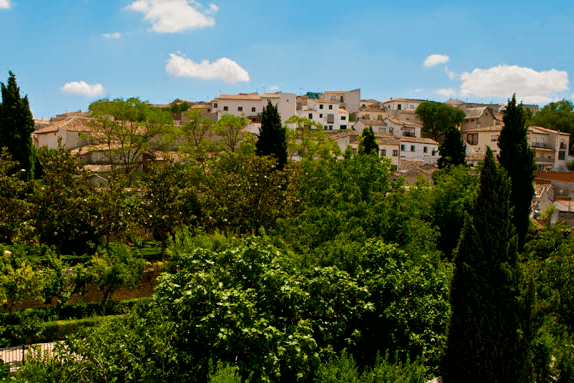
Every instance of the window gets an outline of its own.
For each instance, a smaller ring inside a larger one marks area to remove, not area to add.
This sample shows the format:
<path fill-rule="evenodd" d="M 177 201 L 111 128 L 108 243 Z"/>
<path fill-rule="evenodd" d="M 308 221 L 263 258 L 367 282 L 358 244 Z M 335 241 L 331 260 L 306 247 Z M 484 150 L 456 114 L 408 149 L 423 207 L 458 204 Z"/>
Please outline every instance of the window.
<path fill-rule="evenodd" d="M 323 118 L 323 114 L 319 114 L 319 118 Z"/>
<path fill-rule="evenodd" d="M 340 96 L 340 102 L 343 103 L 344 101 L 344 96 Z"/>
<path fill-rule="evenodd" d="M 428 147 L 424 146 L 423 148 L 423 152 L 426 153 L 428 153 Z"/>
<path fill-rule="evenodd" d="M 386 156 L 386 149 L 381 149 L 380 151 L 381 155 L 380 153 L 381 156 Z"/>
<path fill-rule="evenodd" d="M 382 115 L 377 115 L 377 119 L 380 120 L 382 120 Z"/>
<path fill-rule="evenodd" d="M 324 107 L 323 103 L 322 105 L 321 103 L 319 106 L 319 109 L 323 109 Z"/>
<path fill-rule="evenodd" d="M 218 107 L 218 103 L 214 103 L 213 105 L 215 109 L 216 108 Z"/>
<path fill-rule="evenodd" d="M 355 154 L 357 153 L 357 148 L 353 148 L 352 150 L 354 155 Z"/>
<path fill-rule="evenodd" d="M 256 111 L 256 107 L 252 107 L 251 112 L 255 113 Z"/>
<path fill-rule="evenodd" d="M 393 150 L 392 156 L 393 155 L 394 156 L 398 156 L 398 150 Z"/>
<path fill-rule="evenodd" d="M 243 107 L 242 106 L 238 106 L 238 110 L 239 112 L 243 111 Z"/>
<path fill-rule="evenodd" d="M 331 110 L 333 109 L 333 105 L 330 104 L 329 107 L 330 111 Z"/>
<path fill-rule="evenodd" d="M 346 119 L 346 115 L 342 115 L 341 118 L 342 121 L 345 121 Z"/>
<path fill-rule="evenodd" d="M 369 114 L 365 114 L 364 117 L 365 119 L 369 119 L 370 117 L 370 115 Z"/>
<path fill-rule="evenodd" d="M 473 145 L 477 145 L 478 143 L 478 133 L 471 133 L 467 135 L 467 140 L 468 144 Z"/>
<path fill-rule="evenodd" d="M 406 149 L 405 145 L 403 144 L 401 144 L 401 151 L 405 151 Z"/>
<path fill-rule="evenodd" d="M 309 119 L 313 119 L 313 114 L 311 113 L 309 113 L 308 117 Z"/>
<path fill-rule="evenodd" d="M 223 109 L 224 111 L 228 111 L 228 106 L 224 106 Z"/>
<path fill-rule="evenodd" d="M 343 129 L 347 129 L 347 125 L 340 125 L 340 129 L 345 130 Z"/>
<path fill-rule="evenodd" d="M 398 104 L 397 107 L 398 110 L 402 110 L 402 105 L 400 104 Z"/>
<path fill-rule="evenodd" d="M 411 152 L 415 152 L 415 145 L 411 145 L 410 150 Z"/>
<path fill-rule="evenodd" d="M 498 136 L 491 136 L 491 140 L 492 142 L 496 142 L 498 140 Z"/>
<path fill-rule="evenodd" d="M 567 152 L 563 151 L 559 151 L 559 160 L 565 160 L 565 153 Z"/>

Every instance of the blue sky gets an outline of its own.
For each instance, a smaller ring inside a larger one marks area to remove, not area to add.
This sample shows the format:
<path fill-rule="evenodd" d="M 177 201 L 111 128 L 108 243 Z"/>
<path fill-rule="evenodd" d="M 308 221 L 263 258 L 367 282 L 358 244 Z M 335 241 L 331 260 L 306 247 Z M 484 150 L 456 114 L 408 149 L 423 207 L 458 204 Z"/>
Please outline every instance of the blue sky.
<path fill-rule="evenodd" d="M 451 97 L 476 102 L 504 102 L 515 93 L 520 101 L 542 105 L 554 100 L 574 98 L 569 79 L 574 72 L 574 2 L 559 1 L 548 4 L 526 0 L 512 4 L 499 4 L 493 1 L 434 2 L 413 0 L 409 2 L 320 0 L 312 1 L 215 0 L 211 3 L 201 0 L 0 0 L 0 82 L 6 82 L 9 70 L 13 71 L 23 94 L 28 94 L 33 114 L 38 118 L 49 118 L 60 113 L 87 109 L 90 103 L 101 98 L 126 98 L 134 96 L 155 103 L 168 103 L 177 98 L 207 102 L 221 93 L 285 91 L 300 94 L 309 91 L 361 89 L 362 97 L 383 100 L 400 97 L 444 101 Z"/>

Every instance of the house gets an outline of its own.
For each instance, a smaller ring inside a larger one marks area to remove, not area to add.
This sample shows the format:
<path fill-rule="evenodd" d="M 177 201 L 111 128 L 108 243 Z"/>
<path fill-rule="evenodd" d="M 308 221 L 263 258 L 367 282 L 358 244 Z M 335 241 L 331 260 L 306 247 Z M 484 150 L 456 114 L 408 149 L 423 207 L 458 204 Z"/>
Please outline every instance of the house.
<path fill-rule="evenodd" d="M 412 137 L 421 137 L 422 125 L 417 123 L 404 120 L 400 120 L 391 118 L 384 118 L 375 120 L 359 119 L 355 124 L 355 130 L 362 132 L 364 128 L 372 127 L 374 132 L 384 134 L 389 133 L 399 137 L 407 136 Z"/>
<path fill-rule="evenodd" d="M 340 107 L 344 108 L 351 114 L 356 114 L 361 106 L 360 93 L 360 89 L 357 89 L 349 91 L 326 91 L 323 93 L 321 98 L 338 103 Z"/>
<path fill-rule="evenodd" d="M 311 98 L 302 101 L 301 109 L 296 110 L 296 114 L 300 117 L 306 118 L 322 126 L 323 130 L 337 131 L 338 130 L 345 130 L 350 128 L 349 113 L 346 109 L 340 107 L 338 102 L 322 99 L 309 99 Z"/>
<path fill-rule="evenodd" d="M 535 189 L 538 197 L 538 192 L 537 185 L 550 183 L 552 186 L 552 195 L 547 197 L 552 199 L 555 207 L 555 212 L 550 222 L 560 221 L 564 222 L 570 227 L 574 227 L 574 172 L 561 172 L 549 171 L 539 173 L 534 180 Z M 533 209 L 535 213 L 544 211 L 543 204 L 545 199 L 541 199 L 538 206 L 536 197 L 533 202 Z"/>
<path fill-rule="evenodd" d="M 400 154 L 401 160 L 421 160 L 423 163 L 434 164 L 438 163 L 439 153 L 438 149 L 439 143 L 429 138 L 424 138 L 405 136 L 399 138 L 401 146 L 400 149 Z"/>
<path fill-rule="evenodd" d="M 461 124 L 460 130 L 463 135 L 470 130 L 474 130 L 489 127 L 496 125 L 496 119 L 494 114 L 490 108 L 486 107 L 481 107 L 477 108 L 469 108 L 463 109 L 466 114 L 465 118 Z"/>
<path fill-rule="evenodd" d="M 32 133 L 32 141 L 35 147 L 40 147 L 45 146 L 51 149 L 58 148 L 59 142 L 66 148 L 73 149 L 87 144 L 92 130 L 90 124 L 93 120 L 83 114 L 81 115 L 76 115 L 66 119 L 58 119 L 52 122 L 43 128 L 37 130 Z"/>
<path fill-rule="evenodd" d="M 395 98 L 397 99 L 390 98 L 392 99 L 382 102 L 383 108 L 388 110 L 399 111 L 408 111 L 415 112 L 417 108 L 421 103 L 426 102 L 426 100 L 409 99 L 401 98 Z"/>
<path fill-rule="evenodd" d="M 217 113 L 217 121 L 224 115 L 233 115 L 239 117 L 244 116 L 250 118 L 255 118 L 261 115 L 263 108 L 267 106 L 269 101 L 278 108 L 278 113 L 280 114 L 282 125 L 292 116 L 296 114 L 297 98 L 295 94 L 278 92 L 276 93 L 265 93 L 261 95 L 256 93 L 223 94 L 212 101 L 212 112 Z"/>
<path fill-rule="evenodd" d="M 545 170 L 566 171 L 569 158 L 567 153 L 570 134 L 539 127 L 532 126 L 528 128 L 527 136 L 529 144 L 535 152 L 534 160 L 540 170 Z M 486 147 L 489 146 L 495 155 L 499 153 L 498 138 L 503 127 L 499 125 L 469 130 L 462 134 L 463 140 L 467 145 L 467 164 L 475 165 L 483 159 L 486 152 Z"/>
<path fill-rule="evenodd" d="M 389 178 L 392 180 L 396 180 L 400 178 L 404 179 L 408 185 L 412 185 L 416 184 L 421 176 L 428 181 L 430 185 L 434 185 L 434 181 L 432 177 L 433 173 L 438 170 L 438 166 L 436 164 L 432 164 L 424 163 L 424 161 L 418 160 L 402 160 L 399 166 L 394 174 Z"/>

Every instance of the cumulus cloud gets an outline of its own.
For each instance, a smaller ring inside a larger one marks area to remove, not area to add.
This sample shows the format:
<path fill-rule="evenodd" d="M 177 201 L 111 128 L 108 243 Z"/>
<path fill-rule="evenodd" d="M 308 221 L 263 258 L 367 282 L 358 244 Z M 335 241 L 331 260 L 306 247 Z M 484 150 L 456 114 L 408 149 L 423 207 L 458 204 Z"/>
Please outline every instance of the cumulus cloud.
<path fill-rule="evenodd" d="M 144 14 L 144 19 L 152 23 L 150 30 L 159 33 L 175 33 L 190 30 L 200 29 L 215 25 L 215 21 L 212 14 L 218 11 L 218 7 L 212 2 L 207 9 L 194 0 L 137 0 L 127 7 L 127 8 Z"/>
<path fill-rule="evenodd" d="M 9 9 L 11 7 L 10 0 L 0 0 L 0 9 Z"/>
<path fill-rule="evenodd" d="M 442 64 L 446 64 L 450 59 L 450 57 L 446 55 L 438 54 L 434 54 L 427 57 L 426 58 L 423 65 L 426 67 L 430 67 Z"/>
<path fill-rule="evenodd" d="M 432 92 L 435 94 L 450 98 L 456 96 L 457 92 L 457 91 L 451 88 L 449 89 L 442 88 L 434 91 Z"/>
<path fill-rule="evenodd" d="M 104 89 L 102 85 L 98 84 L 90 85 L 84 81 L 76 81 L 70 82 L 65 84 L 62 89 L 65 93 L 82 95 L 87 96 L 99 96 L 104 94 Z"/>
<path fill-rule="evenodd" d="M 245 82 L 250 82 L 249 73 L 232 60 L 227 58 L 221 58 L 211 63 L 207 60 L 204 60 L 199 63 L 177 54 L 170 54 L 170 58 L 166 66 L 166 71 L 173 76 L 190 78 L 213 79 L 219 79 L 228 83 Z"/>
<path fill-rule="evenodd" d="M 502 65 L 486 69 L 474 69 L 471 73 L 465 72 L 460 76 L 463 82 L 461 86 L 461 95 L 466 96 L 471 95 L 479 97 L 494 97 L 509 98 L 515 93 L 518 100 L 521 100 L 527 103 L 547 103 L 552 101 L 554 93 L 567 90 L 569 81 L 567 72 L 553 69 L 539 72 L 533 69 L 525 67 Z"/>
<path fill-rule="evenodd" d="M 100 36 L 107 39 L 119 39 L 121 37 L 121 33 L 117 32 L 113 32 L 115 33 L 105 33 Z"/>

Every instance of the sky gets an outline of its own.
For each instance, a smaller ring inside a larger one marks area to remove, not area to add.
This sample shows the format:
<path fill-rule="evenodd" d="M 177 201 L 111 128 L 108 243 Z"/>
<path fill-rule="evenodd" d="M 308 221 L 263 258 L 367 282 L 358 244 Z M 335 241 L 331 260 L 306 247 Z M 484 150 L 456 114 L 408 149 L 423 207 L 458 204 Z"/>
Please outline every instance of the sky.
<path fill-rule="evenodd" d="M 9 70 L 14 72 L 22 94 L 28 96 L 34 118 L 49 118 L 65 112 L 84 111 L 96 100 L 136 97 L 157 104 L 168 104 L 177 98 L 194 101 L 208 101 L 222 94 L 277 91 L 297 93 L 361 89 L 361 99 L 412 98 L 439 101 L 455 98 L 470 102 L 504 103 L 515 93 L 518 101 L 541 106 L 553 101 L 574 98 L 570 77 L 574 72 L 574 2 L 560 0 L 548 4 L 527 0 L 502 4 L 492 1 L 397 1 L 363 0 L 359 2 L 336 0 L 279 1 L 259 0 L 112 0 L 0 0 L 0 82 L 7 83 Z"/>

